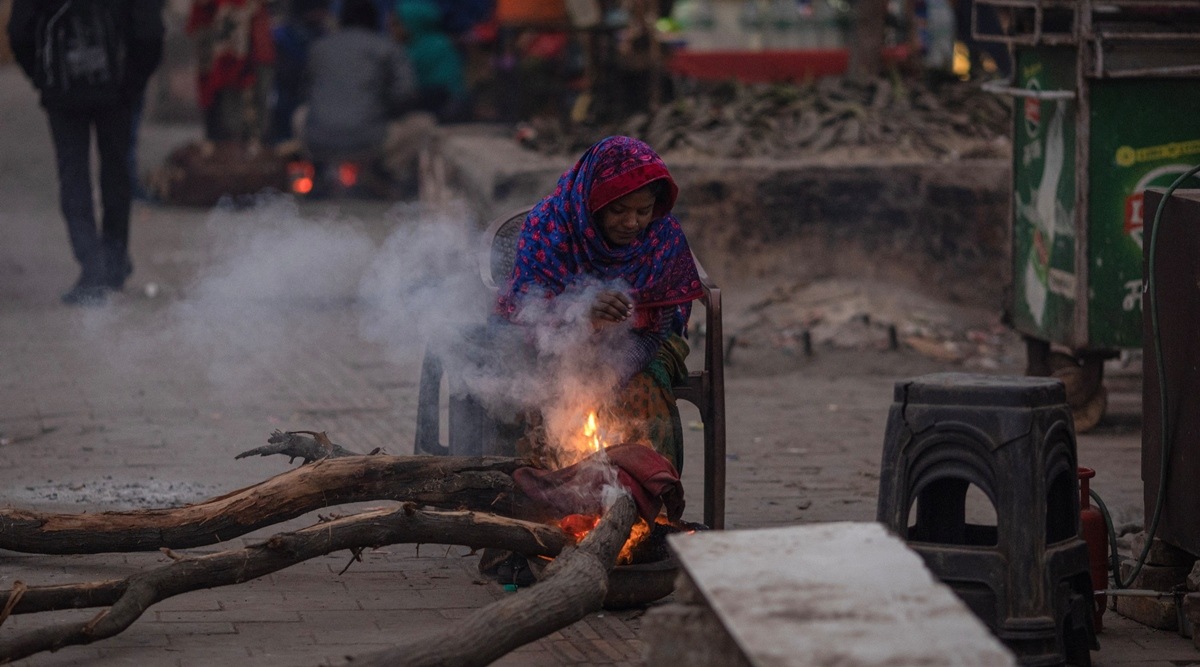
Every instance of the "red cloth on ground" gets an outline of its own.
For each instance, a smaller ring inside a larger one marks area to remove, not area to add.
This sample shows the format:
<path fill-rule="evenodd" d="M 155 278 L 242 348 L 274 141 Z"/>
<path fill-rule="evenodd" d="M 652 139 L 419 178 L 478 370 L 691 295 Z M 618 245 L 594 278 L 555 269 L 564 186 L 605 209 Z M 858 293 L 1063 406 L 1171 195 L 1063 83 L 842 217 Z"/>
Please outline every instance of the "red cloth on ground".
<path fill-rule="evenodd" d="M 518 468 L 512 475 L 516 486 L 528 497 L 561 516 L 572 514 L 601 515 L 603 510 L 602 488 L 615 482 L 630 492 L 643 519 L 652 524 L 665 504 L 668 519 L 675 521 L 681 517 L 685 504 L 679 474 L 669 460 L 649 447 L 636 444 L 622 444 L 609 447 L 601 454 L 595 454 L 574 465 L 557 470 L 546 470 L 530 467 Z"/>

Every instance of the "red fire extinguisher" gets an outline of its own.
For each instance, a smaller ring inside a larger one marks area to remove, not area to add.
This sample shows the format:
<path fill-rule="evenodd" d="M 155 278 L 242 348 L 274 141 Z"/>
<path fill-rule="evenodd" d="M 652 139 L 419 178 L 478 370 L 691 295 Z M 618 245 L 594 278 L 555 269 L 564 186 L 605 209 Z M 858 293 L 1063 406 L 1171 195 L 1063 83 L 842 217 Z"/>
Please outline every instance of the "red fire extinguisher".
<path fill-rule="evenodd" d="M 1106 590 L 1108 586 L 1108 533 L 1106 523 L 1100 510 L 1090 504 L 1090 493 L 1089 480 L 1095 476 L 1095 470 L 1079 466 L 1078 475 L 1080 486 L 1080 513 L 1083 536 L 1088 547 L 1090 572 L 1093 593 Z M 1094 595 L 1094 628 L 1096 632 L 1102 631 L 1102 618 L 1107 606 L 1107 595 Z"/>

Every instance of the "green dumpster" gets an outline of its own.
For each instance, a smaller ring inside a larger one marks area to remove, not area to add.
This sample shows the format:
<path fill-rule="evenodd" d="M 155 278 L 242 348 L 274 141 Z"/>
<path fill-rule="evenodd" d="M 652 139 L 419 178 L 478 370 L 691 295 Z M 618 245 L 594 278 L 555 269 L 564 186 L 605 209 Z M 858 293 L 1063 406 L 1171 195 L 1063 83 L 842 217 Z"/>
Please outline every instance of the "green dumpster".
<path fill-rule="evenodd" d="M 1011 236 L 1011 287 L 1005 309 L 1005 320 L 1028 340 L 1028 374 L 1063 376 L 1079 430 L 1087 430 L 1103 414 L 1105 397 L 1102 385 L 1103 360 L 1142 345 L 1142 227 L 1146 215 L 1141 196 L 1147 187 L 1165 187 L 1200 161 L 1200 3 L 1150 2 L 1126 0 L 1060 2 L 1053 0 L 976 0 L 976 6 L 1003 14 L 1001 34 L 980 33 L 978 19 L 972 24 L 976 39 L 1005 43 L 1015 57 L 1011 80 L 984 84 L 984 89 L 1013 98 Z M 1184 185 L 1200 188 L 1199 179 Z"/>
<path fill-rule="evenodd" d="M 1081 104 L 1077 97 L 1022 97 L 1015 106 L 1013 134 L 1012 269 L 1013 282 L 1008 314 L 1012 325 L 1024 335 L 1077 350 L 1110 350 L 1141 347 L 1142 265 L 1143 191 L 1148 187 L 1165 187 L 1200 160 L 1200 83 L 1190 79 L 1100 79 L 1089 84 L 1090 104 Z M 1017 87 L 1031 91 L 1073 91 L 1077 75 L 1074 49 L 1046 47 L 1017 50 Z"/>

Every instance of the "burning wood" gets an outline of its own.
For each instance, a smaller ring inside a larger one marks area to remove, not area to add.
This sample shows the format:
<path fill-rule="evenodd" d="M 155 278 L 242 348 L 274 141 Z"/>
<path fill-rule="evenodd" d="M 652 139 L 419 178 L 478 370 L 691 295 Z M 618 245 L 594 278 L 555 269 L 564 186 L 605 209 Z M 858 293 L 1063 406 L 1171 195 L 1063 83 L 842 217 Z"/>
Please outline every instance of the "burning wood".
<path fill-rule="evenodd" d="M 578 546 L 558 558 L 546 568 L 544 579 L 538 584 L 476 611 L 466 618 L 418 641 L 379 653 L 354 659 L 355 666 L 380 667 L 401 664 L 412 666 L 435 665 L 486 665 L 517 648 L 577 621 L 594 611 L 600 610 L 608 590 L 608 575 L 637 515 L 636 504 L 627 495 L 617 498 L 596 527 Z"/>
<path fill-rule="evenodd" d="M 471 653 L 457 657 L 477 665 L 481 649 L 493 658 L 564 626 L 601 607 L 608 589 L 608 571 L 616 564 L 666 559 L 664 532 L 687 528 L 678 521 L 684 507 L 678 474 L 665 458 L 643 445 L 604 446 L 604 434 L 594 412 L 583 422 L 584 458 L 579 464 L 557 470 L 538 470 L 521 459 L 481 458 L 361 456 L 332 443 L 324 434 L 274 433 L 269 446 L 245 454 L 297 456 L 310 462 L 260 484 L 201 503 L 173 509 L 74 515 L 42 514 L 14 509 L 0 509 L 0 547 L 36 553 L 88 553 L 179 548 L 216 542 L 332 504 L 386 499 L 411 500 L 398 510 L 370 512 L 278 535 L 257 546 L 198 557 L 183 556 L 166 566 L 120 580 L 61 586 L 18 586 L 0 597 L 0 616 L 74 607 L 107 606 L 91 621 L 44 628 L 0 642 L 0 663 L 68 645 L 96 641 L 122 632 L 153 603 L 189 590 L 239 583 L 334 550 L 348 549 L 355 555 L 364 548 L 400 542 L 432 542 L 504 549 L 530 556 L 558 556 L 545 567 L 543 581 L 519 595 L 475 613 L 451 633 L 458 637 L 501 632 L 505 637 L 469 643 L 433 639 L 402 648 L 405 664 L 444 664 L 446 650 Z M 424 511 L 418 505 L 481 509 L 493 513 Z M 530 524 L 494 512 L 551 520 L 552 525 Z M 497 612 L 512 620 L 499 625 L 493 621 Z M 573 544 L 577 545 L 564 557 L 558 553 Z"/>
<path fill-rule="evenodd" d="M 668 553 L 665 541 L 667 535 L 679 532 L 692 532 L 704 526 L 680 521 L 673 522 L 660 514 L 652 524 L 639 517 L 631 527 L 630 535 L 617 557 L 617 566 L 659 561 L 667 557 Z M 575 542 L 581 541 L 600 521 L 600 517 L 572 514 L 562 519 L 558 525 Z"/>
<path fill-rule="evenodd" d="M 166 565 L 119 580 L 66 585 L 26 587 L 18 582 L 12 591 L 0 594 L 0 606 L 7 612 L 21 614 L 72 608 L 107 607 L 89 621 L 65 623 L 34 630 L 0 641 L 0 663 L 21 659 L 38 652 L 97 641 L 125 631 L 150 605 L 184 592 L 245 582 L 321 555 L 344 549 L 356 550 L 390 544 L 433 542 L 467 545 L 472 547 L 495 546 L 530 553 L 556 554 L 569 543 L 566 536 L 554 527 L 470 512 L 432 512 L 420 510 L 410 503 L 394 510 L 371 511 L 274 536 L 255 546 L 196 557 L 184 557 Z"/>

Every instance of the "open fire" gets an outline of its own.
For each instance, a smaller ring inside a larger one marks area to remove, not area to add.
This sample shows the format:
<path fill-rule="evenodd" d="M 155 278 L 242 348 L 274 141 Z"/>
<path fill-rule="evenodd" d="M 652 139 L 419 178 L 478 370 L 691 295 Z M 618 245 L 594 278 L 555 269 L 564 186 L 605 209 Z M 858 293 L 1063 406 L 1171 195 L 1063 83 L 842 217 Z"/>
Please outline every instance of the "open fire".
<path fill-rule="evenodd" d="M 652 533 L 661 535 L 659 541 L 665 542 L 665 534 L 690 529 L 684 525 L 675 526 L 664 516 L 658 516 L 654 528 L 643 519 L 638 519 L 632 527 L 631 532 L 617 559 L 617 565 L 627 565 L 639 561 L 653 560 L 657 556 L 652 556 L 647 552 L 665 550 L 665 546 L 660 549 L 653 548 L 645 549 L 643 544 Z M 576 436 L 571 438 L 568 447 L 571 451 L 565 452 L 561 459 L 576 462 L 593 455 L 603 452 L 611 443 L 607 442 L 596 411 L 590 409 L 584 418 Z M 584 538 L 599 522 L 600 516 L 577 514 L 571 514 L 560 520 L 560 527 L 578 542 Z"/>
<path fill-rule="evenodd" d="M 627 565 L 632 563 L 636 560 L 651 560 L 643 553 L 645 541 L 653 532 L 650 525 L 643 519 L 639 518 L 632 526 L 630 535 L 618 556 L 617 565 Z M 588 515 L 573 514 L 565 517 L 559 523 L 560 527 L 577 542 L 583 539 L 598 523 L 601 517 Z M 660 516 L 656 520 L 656 526 L 664 535 L 679 530 L 664 517 Z"/>
<path fill-rule="evenodd" d="M 666 558 L 666 536 L 675 533 L 695 533 L 696 528 L 686 523 L 674 524 L 661 516 L 655 519 L 653 529 L 643 518 L 638 518 L 629 532 L 629 536 L 617 557 L 617 565 L 629 565 L 637 563 L 648 563 Z M 567 515 L 557 524 L 577 542 L 583 539 L 600 521 L 600 517 L 587 515 Z"/>

